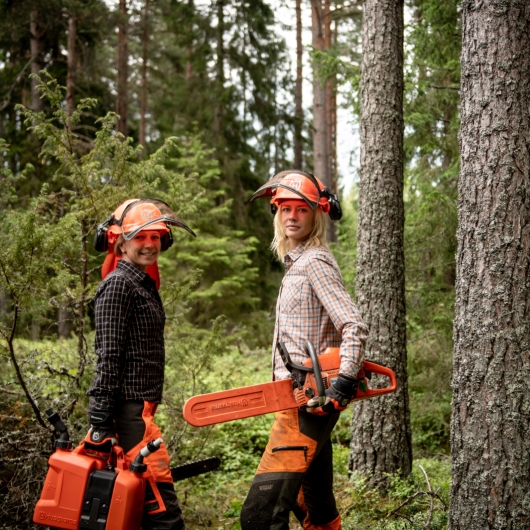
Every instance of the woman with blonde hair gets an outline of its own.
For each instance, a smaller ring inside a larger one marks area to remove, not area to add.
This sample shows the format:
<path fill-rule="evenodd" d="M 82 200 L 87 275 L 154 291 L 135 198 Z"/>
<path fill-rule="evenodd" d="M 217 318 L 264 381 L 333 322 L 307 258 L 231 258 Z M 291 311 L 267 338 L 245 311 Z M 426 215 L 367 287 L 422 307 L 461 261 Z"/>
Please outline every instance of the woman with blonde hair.
<path fill-rule="evenodd" d="M 345 289 L 339 267 L 326 242 L 326 216 L 337 221 L 341 216 L 339 198 L 311 174 L 298 170 L 287 170 L 276 175 L 253 195 L 250 201 L 260 197 L 270 197 L 274 219 L 274 237 L 271 248 L 286 269 L 278 297 L 272 355 L 274 380 L 293 378 L 293 387 L 301 383 L 304 373 L 290 373 L 284 365 L 276 345 L 282 341 L 294 362 L 301 363 L 309 357 L 304 345 L 310 340 L 319 355 L 329 348 L 340 348 L 340 374 L 326 393 L 325 403 L 320 406 L 317 399 L 310 400 L 306 410 L 293 409 L 276 413 L 269 440 L 241 514 L 241 530 L 288 530 L 290 511 L 294 513 L 306 530 L 340 530 L 341 522 L 333 492 L 332 448 L 330 435 L 340 413 L 356 393 L 358 371 L 362 365 L 367 329 L 354 303 Z"/>

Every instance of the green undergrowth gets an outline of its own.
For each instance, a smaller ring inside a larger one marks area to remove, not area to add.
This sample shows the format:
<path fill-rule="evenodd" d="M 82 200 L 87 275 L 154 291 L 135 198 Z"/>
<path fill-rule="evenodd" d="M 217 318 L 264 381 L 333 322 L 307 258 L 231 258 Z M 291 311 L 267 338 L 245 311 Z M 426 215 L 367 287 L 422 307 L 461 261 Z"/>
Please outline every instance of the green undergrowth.
<path fill-rule="evenodd" d="M 446 529 L 447 521 L 447 509 L 449 494 L 450 464 L 448 456 L 438 455 L 414 460 L 412 476 L 404 480 L 396 476 L 391 478 L 391 487 L 385 494 L 369 487 L 367 478 L 358 474 L 351 475 L 348 470 L 348 459 L 351 436 L 351 407 L 343 413 L 333 433 L 335 491 L 338 507 L 343 520 L 342 525 L 343 530 L 369 529 L 422 529 L 430 517 L 430 530 Z M 177 483 L 176 488 L 189 528 L 238 529 L 240 511 L 266 443 L 273 418 L 273 414 L 216 425 L 212 428 L 200 457 L 219 456 L 222 461 L 221 470 Z M 263 349 L 253 351 L 234 349 L 230 353 L 215 360 L 210 373 L 205 375 L 209 387 L 220 389 L 271 381 L 270 351 Z M 430 489 L 436 493 L 431 516 L 430 496 L 426 493 Z M 299 523 L 292 517 L 290 530 L 301 530 Z M 422 419 L 413 419 L 413 427 L 421 423 Z M 426 454 L 422 444 L 417 453 Z M 426 478 L 420 466 L 424 469 L 431 486 L 427 485 Z M 417 407 L 412 414 L 419 415 L 421 408 Z M 395 511 L 406 500 L 405 506 Z"/>

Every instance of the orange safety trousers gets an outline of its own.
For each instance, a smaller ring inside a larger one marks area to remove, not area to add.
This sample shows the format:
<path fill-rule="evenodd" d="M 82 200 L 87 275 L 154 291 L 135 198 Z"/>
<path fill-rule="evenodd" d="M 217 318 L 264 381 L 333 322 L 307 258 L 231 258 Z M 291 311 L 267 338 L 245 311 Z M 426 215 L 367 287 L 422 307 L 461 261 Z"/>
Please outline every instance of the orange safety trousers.
<path fill-rule="evenodd" d="M 339 413 L 321 416 L 317 416 L 295 409 L 276 413 L 269 440 L 257 470 L 253 483 L 243 506 L 241 517 L 241 530 L 289 530 L 289 515 L 292 511 L 306 530 L 341 530 L 341 520 L 337 510 L 333 490 L 332 446 L 330 439 L 330 434 L 338 419 Z"/>
<path fill-rule="evenodd" d="M 147 466 L 147 470 L 144 474 L 148 490 L 148 494 L 146 500 L 146 511 L 150 514 L 160 513 L 166 510 L 165 504 L 160 493 L 156 483 L 168 483 L 173 484 L 173 481 L 170 469 L 170 458 L 166 447 L 163 442 L 159 449 L 154 453 L 144 458 L 144 462 Z M 142 440 L 124 454 L 124 458 L 127 465 L 131 464 L 137 456 L 141 449 L 149 442 L 162 437 L 160 429 L 154 422 L 154 417 L 157 407 L 156 403 L 148 402 L 144 402 L 144 407 L 142 413 L 142 418 L 145 424 L 145 431 Z"/>
<path fill-rule="evenodd" d="M 182 514 L 174 489 L 170 466 L 170 458 L 164 442 L 157 451 L 144 458 L 144 462 L 147 466 L 147 471 L 143 474 L 146 481 L 146 489 L 144 515 L 142 522 L 142 529 L 163 530 L 180 530 L 184 529 Z M 154 417 L 158 404 L 145 401 L 124 401 L 116 418 L 116 426 L 120 444 L 125 450 L 125 460 L 128 465 L 137 457 L 141 449 L 149 442 L 163 436 L 154 421 Z"/>

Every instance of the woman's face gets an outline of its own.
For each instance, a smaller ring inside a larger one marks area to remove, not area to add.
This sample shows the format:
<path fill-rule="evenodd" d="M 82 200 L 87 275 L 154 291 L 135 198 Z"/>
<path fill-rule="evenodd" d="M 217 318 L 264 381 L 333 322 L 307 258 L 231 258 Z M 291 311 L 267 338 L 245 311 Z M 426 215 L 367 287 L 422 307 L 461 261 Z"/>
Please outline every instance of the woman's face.
<path fill-rule="evenodd" d="M 160 253 L 161 247 L 161 240 L 159 231 L 155 230 L 143 230 L 137 234 L 134 238 L 121 244 L 122 258 L 145 272 L 146 272 L 148 267 L 156 262 Z"/>
<path fill-rule="evenodd" d="M 314 226 L 314 222 L 315 212 L 309 207 L 305 201 L 292 199 L 282 202 L 279 207 L 279 212 L 281 224 L 284 231 L 289 240 L 290 249 L 294 248 L 300 243 L 306 240 L 312 231 Z"/>

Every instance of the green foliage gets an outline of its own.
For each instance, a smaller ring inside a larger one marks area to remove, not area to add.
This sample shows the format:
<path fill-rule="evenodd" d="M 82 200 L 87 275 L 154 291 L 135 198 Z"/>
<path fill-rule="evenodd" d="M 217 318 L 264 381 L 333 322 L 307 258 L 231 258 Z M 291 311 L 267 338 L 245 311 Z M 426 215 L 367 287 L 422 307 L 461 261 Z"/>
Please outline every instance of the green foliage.
<path fill-rule="evenodd" d="M 220 185 L 217 164 L 197 133 L 190 134 L 188 139 L 170 138 L 148 158 L 138 162 L 139 149 L 132 146 L 131 140 L 114 133 L 115 116 L 111 113 L 94 121 L 95 137 L 89 141 L 76 131 L 82 116 L 93 110 L 95 102 L 87 99 L 81 101 L 76 111 L 69 116 L 62 107 L 64 89 L 45 72 L 39 88 L 50 103 L 52 115 L 20 108 L 26 118 L 26 123 L 42 141 L 41 162 L 54 165 L 54 180 L 65 185 L 53 191 L 45 184 L 39 196 L 25 205 L 17 206 L 13 188 L 31 169 L 16 175 L 5 166 L 2 171 L 0 204 L 5 205 L 0 214 L 3 229 L 0 233 L 0 354 L 3 360 L 0 381 L 3 392 L 0 401 L 0 413 L 6 420 L 7 433 L 0 438 L 0 459 L 8 463 L 0 475 L 0 493 L 6 513 L 16 511 L 11 520 L 21 524 L 29 518 L 39 488 L 24 489 L 23 484 L 34 479 L 38 486 L 44 478 L 46 457 L 53 437 L 41 411 L 52 405 L 68 424 L 73 440 L 79 440 L 87 430 L 85 393 L 92 381 L 95 362 L 90 324 L 92 296 L 99 282 L 100 256 L 90 248 L 89 241 L 97 225 L 124 199 L 134 197 L 158 197 L 171 205 L 198 230 L 201 239 L 198 245 L 188 243 L 190 234 L 175 230 L 175 244 L 161 261 L 163 280 L 162 295 L 168 304 L 166 406 L 161 410 L 160 421 L 175 460 L 197 458 L 208 437 L 191 431 L 181 418 L 183 401 L 192 394 L 210 389 L 204 375 L 209 373 L 214 359 L 225 352 L 233 339 L 226 331 L 226 317 L 208 318 L 214 311 L 221 316 L 223 306 L 215 301 L 221 297 L 232 318 L 245 309 L 249 315 L 255 303 L 252 286 L 257 274 L 248 257 L 254 248 L 253 240 L 228 227 L 229 204 Z M 57 309 L 65 310 L 73 322 L 74 337 L 60 342 L 55 340 Z M 24 469 L 18 446 L 13 450 L 13 435 L 28 443 L 24 454 L 34 456 L 33 465 Z M 28 336 L 47 339 L 33 342 L 21 339 Z M 193 318 L 193 307 L 199 307 L 201 318 Z M 3 157 L 8 152 L 4 141 L 0 146 Z"/>

